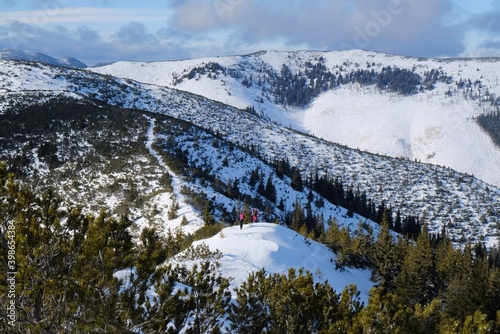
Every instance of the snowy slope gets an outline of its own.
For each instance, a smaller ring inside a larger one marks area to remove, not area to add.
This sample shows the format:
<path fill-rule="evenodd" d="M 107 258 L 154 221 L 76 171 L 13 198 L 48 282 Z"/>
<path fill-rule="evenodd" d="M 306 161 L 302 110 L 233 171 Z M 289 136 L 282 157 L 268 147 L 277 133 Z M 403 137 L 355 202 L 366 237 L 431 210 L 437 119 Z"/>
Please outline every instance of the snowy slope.
<path fill-rule="evenodd" d="M 500 187 L 500 175 L 494 168 L 500 164 L 500 150 L 472 118 L 482 113 L 494 110 L 486 100 L 487 96 L 500 96 L 500 87 L 497 74 L 500 67 L 500 59 L 421 59 L 356 50 L 337 52 L 317 52 L 313 51 L 293 52 L 261 52 L 246 56 L 220 57 L 156 63 L 121 62 L 91 69 L 96 72 L 110 74 L 152 84 L 173 87 L 195 93 L 240 108 L 254 106 L 257 111 L 277 122 L 333 142 L 376 153 L 405 158 L 449 167 L 474 176 Z M 242 77 L 258 78 L 264 69 L 273 69 L 277 74 L 284 63 L 296 73 L 303 71 L 306 62 L 317 62 L 320 57 L 324 59 L 326 67 L 335 73 L 346 75 L 358 69 L 371 69 L 379 71 L 388 66 L 411 70 L 422 76 L 434 69 L 451 78 L 449 83 L 437 83 L 434 89 L 407 96 L 378 91 L 374 86 L 347 85 L 324 93 L 303 108 L 284 107 L 265 97 L 260 87 L 242 85 Z M 212 62 L 241 74 L 240 78 L 227 72 L 216 75 L 197 75 L 191 79 L 177 80 L 194 68 L 206 65 Z M 470 88 L 459 88 L 457 83 L 461 81 L 472 83 Z"/>
<path fill-rule="evenodd" d="M 258 116 L 224 104 L 182 91 L 111 76 L 103 76 L 87 70 L 75 70 L 39 65 L 20 64 L 0 61 L 0 111 L 15 103 L 25 104 L 34 101 L 38 103 L 52 96 L 70 96 L 97 101 L 122 108 L 133 108 L 166 115 L 189 122 L 211 133 L 204 144 L 200 145 L 200 133 L 172 137 L 159 132 L 155 137 L 163 142 L 164 149 L 172 147 L 188 154 L 191 164 L 216 177 L 223 185 L 238 178 L 249 179 L 252 169 L 283 158 L 301 171 L 304 181 L 317 174 L 339 179 L 346 186 L 363 193 L 377 205 L 383 203 L 404 216 L 413 215 L 421 218 L 428 223 L 431 231 L 436 232 L 445 226 L 453 241 L 458 245 L 470 238 L 474 241 L 482 239 L 488 246 L 498 242 L 498 231 L 496 227 L 500 216 L 500 189 L 471 176 L 438 166 L 419 163 L 411 159 L 400 159 L 371 154 L 302 134 Z M 280 194 L 285 202 L 285 211 L 290 212 L 298 195 L 284 187 Z M 227 152 L 214 151 L 214 136 L 223 139 L 227 144 Z M 202 184 L 197 186 L 197 190 L 224 202 L 223 198 Z M 315 208 L 315 213 L 323 212 L 324 219 L 342 214 L 333 212 L 328 208 Z M 253 157 L 249 163 L 247 153 L 250 146 L 258 151 L 258 157 Z M 303 204 L 307 202 L 307 191 L 299 196 Z M 199 78 L 213 82 L 221 81 L 207 76 Z M 240 148 L 238 155 L 231 151 L 231 145 Z M 229 171 L 224 165 L 224 158 L 231 162 Z M 270 174 L 270 167 L 266 166 L 263 173 L 265 177 Z M 255 189 L 245 188 L 247 194 L 255 193 Z M 300 111 L 293 110 L 292 115 L 301 115 Z M 176 146 L 172 146 L 170 139 L 174 139 Z M 198 82 L 194 79 L 183 82 Z"/>
<path fill-rule="evenodd" d="M 495 185 L 500 185 L 500 174 L 496 171 L 500 163 L 500 151 L 494 144 L 492 140 L 471 117 L 475 111 L 471 102 L 465 101 L 460 97 L 453 97 L 446 100 L 441 96 L 429 96 L 424 99 L 420 96 L 402 97 L 395 94 L 379 95 L 360 88 L 347 87 L 322 94 L 305 112 L 303 125 L 306 130 L 326 139 L 337 142 L 366 151 L 398 157 L 404 157 L 438 165 L 450 167 L 461 172 L 469 173 Z"/>
<path fill-rule="evenodd" d="M 265 268 L 266 272 L 270 274 L 278 273 L 286 274 L 289 268 L 304 269 L 310 271 L 317 282 L 327 282 L 339 293 L 348 285 L 355 284 L 360 292 L 360 300 L 367 304 L 369 291 L 374 283 L 370 281 L 370 271 L 352 268 L 348 268 L 344 271 L 335 270 L 336 255 L 323 245 L 312 240 L 305 238 L 294 231 L 276 224 L 264 223 L 253 223 L 244 226 L 242 230 L 237 226 L 225 228 L 218 234 L 208 239 L 197 241 L 194 245 L 204 243 L 213 251 L 219 250 L 222 254 L 220 272 L 223 276 L 232 278 L 231 285 L 236 287 L 246 280 L 249 273 Z"/>

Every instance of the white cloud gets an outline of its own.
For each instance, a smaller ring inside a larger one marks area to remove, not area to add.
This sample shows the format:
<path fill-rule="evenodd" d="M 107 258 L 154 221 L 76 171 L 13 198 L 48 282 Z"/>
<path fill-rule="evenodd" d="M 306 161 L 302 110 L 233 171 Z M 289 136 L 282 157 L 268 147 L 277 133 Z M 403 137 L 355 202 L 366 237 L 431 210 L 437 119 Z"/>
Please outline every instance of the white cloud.
<path fill-rule="evenodd" d="M 474 53 L 474 49 L 482 49 L 481 54 L 492 52 L 499 46 L 493 36 L 497 36 L 500 30 L 495 11 L 475 13 L 474 19 L 465 21 L 467 7 L 457 7 L 453 0 L 318 0 L 312 1 L 294 0 L 168 0 L 161 9 L 155 2 L 156 9 L 149 6 L 147 0 L 142 8 L 118 8 L 130 4 L 111 1 L 100 7 L 74 7 L 50 5 L 38 10 L 0 12 L 0 48 L 20 48 L 32 51 L 48 50 L 52 56 L 81 55 L 96 61 L 105 61 L 125 59 L 153 60 L 249 53 L 264 49 L 329 49 L 362 48 L 385 52 L 421 56 L 455 56 Z M 457 12 L 462 14 L 460 23 L 444 19 Z M 479 33 L 471 35 L 471 29 L 476 29 Z M 46 3 L 60 3 L 65 0 L 54 1 Z"/>

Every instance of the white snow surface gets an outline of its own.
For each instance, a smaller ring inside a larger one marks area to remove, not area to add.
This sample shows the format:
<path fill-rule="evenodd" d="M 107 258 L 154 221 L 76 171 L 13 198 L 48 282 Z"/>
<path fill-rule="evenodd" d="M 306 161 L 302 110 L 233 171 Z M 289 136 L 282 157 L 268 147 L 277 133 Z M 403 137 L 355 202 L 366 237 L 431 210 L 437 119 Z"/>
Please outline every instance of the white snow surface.
<path fill-rule="evenodd" d="M 371 271 L 351 268 L 341 271 L 335 269 L 336 254 L 320 243 L 306 238 L 294 231 L 277 224 L 259 222 L 244 225 L 241 231 L 239 226 L 227 227 L 216 235 L 208 239 L 197 241 L 194 245 L 204 243 L 213 251 L 218 250 L 223 254 L 219 261 L 221 265 L 220 272 L 224 277 L 232 278 L 231 287 L 236 287 L 246 280 L 250 272 L 255 272 L 265 267 L 267 274 L 287 274 L 289 268 L 304 269 L 312 273 L 316 282 L 327 282 L 340 294 L 346 285 L 355 284 L 360 294 L 360 300 L 366 304 L 368 300 L 369 290 L 373 287 L 374 283 L 370 281 Z"/>
<path fill-rule="evenodd" d="M 95 72 L 114 75 L 156 85 L 167 86 L 191 92 L 240 108 L 251 106 L 274 121 L 333 142 L 375 153 L 405 158 L 448 167 L 477 177 L 496 186 L 500 186 L 500 174 L 496 171 L 500 163 L 500 149 L 494 145 L 491 139 L 472 118 L 490 110 L 487 103 L 481 102 L 477 97 L 493 94 L 500 96 L 498 74 L 500 59 L 494 58 L 470 59 L 422 59 L 358 50 L 344 51 L 321 52 L 311 51 L 287 52 L 267 51 L 245 56 L 219 57 L 162 62 L 120 62 L 90 69 Z M 228 75 L 211 78 L 203 75 L 174 85 L 174 78 L 198 66 L 213 62 L 228 68 L 236 69 L 245 75 L 259 76 L 258 68 L 269 67 L 278 72 L 284 63 L 295 72 L 303 70 L 306 61 L 316 62 L 320 57 L 324 57 L 327 68 L 337 73 L 348 73 L 359 68 L 366 69 L 369 63 L 372 69 L 379 71 L 384 67 L 393 66 L 414 71 L 422 76 L 432 69 L 439 70 L 452 77 L 453 84 L 437 83 L 433 90 L 405 96 L 379 91 L 373 86 L 347 85 L 324 93 L 303 108 L 284 108 L 266 99 L 258 101 L 262 94 L 260 88 L 243 86 L 240 81 Z M 482 84 L 474 87 L 475 99 L 466 98 L 463 90 L 457 89 L 456 82 L 470 80 L 474 82 L 479 80 Z M 452 91 L 452 96 L 445 96 L 446 91 Z"/>

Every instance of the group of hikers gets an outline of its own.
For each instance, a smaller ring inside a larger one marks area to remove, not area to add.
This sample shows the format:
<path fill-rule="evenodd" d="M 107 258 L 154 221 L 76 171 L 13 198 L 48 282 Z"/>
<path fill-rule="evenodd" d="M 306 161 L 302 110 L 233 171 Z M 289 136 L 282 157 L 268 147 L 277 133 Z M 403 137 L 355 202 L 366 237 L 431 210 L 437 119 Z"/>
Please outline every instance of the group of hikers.
<path fill-rule="evenodd" d="M 254 222 L 254 223 L 258 221 L 258 213 L 257 208 L 254 208 L 251 212 L 252 222 Z M 245 215 L 243 211 L 241 211 L 239 215 L 240 230 L 241 229 L 242 229 L 245 217 Z"/>

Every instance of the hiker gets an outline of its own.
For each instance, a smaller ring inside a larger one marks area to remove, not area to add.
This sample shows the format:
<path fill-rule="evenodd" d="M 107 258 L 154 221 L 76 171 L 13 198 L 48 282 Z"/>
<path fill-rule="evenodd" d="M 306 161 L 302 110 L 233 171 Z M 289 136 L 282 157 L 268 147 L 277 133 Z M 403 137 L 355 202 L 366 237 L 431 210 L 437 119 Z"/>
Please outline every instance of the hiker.
<path fill-rule="evenodd" d="M 241 230 L 243 226 L 244 219 L 244 217 L 245 219 L 244 214 L 242 210 L 239 215 L 240 229 Z"/>
<path fill-rule="evenodd" d="M 258 221 L 258 213 L 257 208 L 254 208 L 254 209 L 251 214 L 252 216 L 252 222 L 254 222 L 254 223 Z"/>

